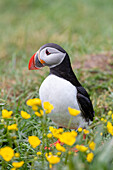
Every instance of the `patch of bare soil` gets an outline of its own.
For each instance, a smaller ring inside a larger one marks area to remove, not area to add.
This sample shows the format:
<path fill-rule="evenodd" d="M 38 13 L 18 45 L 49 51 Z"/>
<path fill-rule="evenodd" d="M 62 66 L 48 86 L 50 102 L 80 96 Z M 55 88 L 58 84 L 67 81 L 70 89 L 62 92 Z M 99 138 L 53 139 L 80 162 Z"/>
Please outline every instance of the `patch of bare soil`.
<path fill-rule="evenodd" d="M 110 51 L 109 53 L 103 54 L 99 54 L 95 55 L 97 54 L 88 55 L 84 56 L 81 60 L 80 58 L 75 61 L 73 65 L 74 68 L 91 69 L 96 69 L 96 68 L 101 70 L 104 71 L 110 71 L 112 69 L 113 71 L 113 52 L 111 53 Z"/>

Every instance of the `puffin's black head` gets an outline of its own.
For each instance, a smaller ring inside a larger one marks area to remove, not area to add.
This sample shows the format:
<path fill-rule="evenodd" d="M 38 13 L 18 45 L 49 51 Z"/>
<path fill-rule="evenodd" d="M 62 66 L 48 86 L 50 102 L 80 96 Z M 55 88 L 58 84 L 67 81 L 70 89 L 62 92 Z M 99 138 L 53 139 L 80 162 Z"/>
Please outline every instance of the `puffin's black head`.
<path fill-rule="evenodd" d="M 52 43 L 48 43 L 48 44 L 43 45 L 31 58 L 29 62 L 29 70 L 35 70 L 40 68 L 44 66 L 50 66 L 48 67 L 53 68 L 61 64 L 64 60 L 67 55 L 66 51 L 63 48 L 56 44 Z"/>

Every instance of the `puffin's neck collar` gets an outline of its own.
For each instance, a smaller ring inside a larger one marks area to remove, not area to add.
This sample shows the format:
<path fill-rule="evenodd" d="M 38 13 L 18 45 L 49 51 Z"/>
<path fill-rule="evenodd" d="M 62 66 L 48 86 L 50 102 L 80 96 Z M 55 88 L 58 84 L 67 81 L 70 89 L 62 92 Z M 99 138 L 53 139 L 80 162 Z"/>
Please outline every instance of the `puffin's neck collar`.
<path fill-rule="evenodd" d="M 59 65 L 53 68 L 50 68 L 50 74 L 53 74 L 57 76 L 65 79 L 72 83 L 73 85 L 77 87 L 80 86 L 81 86 L 81 85 L 77 79 L 72 69 L 69 57 L 67 53 L 66 54 L 66 55 L 62 63 Z"/>

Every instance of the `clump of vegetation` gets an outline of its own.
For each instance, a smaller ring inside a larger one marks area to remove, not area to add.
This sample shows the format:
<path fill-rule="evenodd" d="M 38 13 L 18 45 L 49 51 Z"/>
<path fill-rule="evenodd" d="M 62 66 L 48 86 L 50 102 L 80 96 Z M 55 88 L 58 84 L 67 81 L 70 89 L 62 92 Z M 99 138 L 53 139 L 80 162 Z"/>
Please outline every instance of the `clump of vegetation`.
<path fill-rule="evenodd" d="M 111 169 L 113 162 L 113 154 L 112 156 L 113 148 L 113 142 L 112 138 L 113 134 L 113 113 L 111 110 L 102 117 L 96 117 L 91 126 L 86 129 L 82 129 L 80 126 L 77 130 L 72 130 L 60 128 L 55 127 L 50 125 L 52 124 L 46 115 L 51 113 L 52 109 L 54 109 L 53 105 L 48 102 L 44 102 L 44 111 L 41 107 L 41 100 L 37 98 L 27 100 L 26 105 L 27 109 L 17 112 L 13 111 L 9 111 L 5 109 L 2 110 L 0 127 L 0 131 L 2 134 L 0 144 L 1 145 L 0 152 L 0 163 L 3 169 L 12 169 L 12 170 L 20 168 L 25 169 L 33 169 L 37 168 L 42 169 L 51 169 L 52 167 L 56 167 L 56 169 L 61 169 L 65 168 L 70 169 L 74 169 L 78 168 L 82 169 L 100 167 L 106 168 L 110 167 Z M 69 107 L 69 112 L 71 117 L 76 116 L 81 113 L 79 111 Z M 31 108 L 27 107 L 31 105 Z M 85 134 L 86 138 L 83 138 Z"/>

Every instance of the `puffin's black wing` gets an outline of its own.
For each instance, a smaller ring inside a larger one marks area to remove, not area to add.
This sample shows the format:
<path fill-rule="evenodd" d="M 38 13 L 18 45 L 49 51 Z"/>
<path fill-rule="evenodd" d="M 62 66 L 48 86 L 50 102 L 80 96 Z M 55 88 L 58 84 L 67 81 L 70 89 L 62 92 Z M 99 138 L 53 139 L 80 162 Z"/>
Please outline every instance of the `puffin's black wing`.
<path fill-rule="evenodd" d="M 93 121 L 94 113 L 94 112 L 93 108 L 92 103 L 86 90 L 81 86 L 75 88 L 77 88 L 77 98 L 79 105 L 82 115 L 85 119 L 87 121 L 91 120 L 92 121 Z"/>

